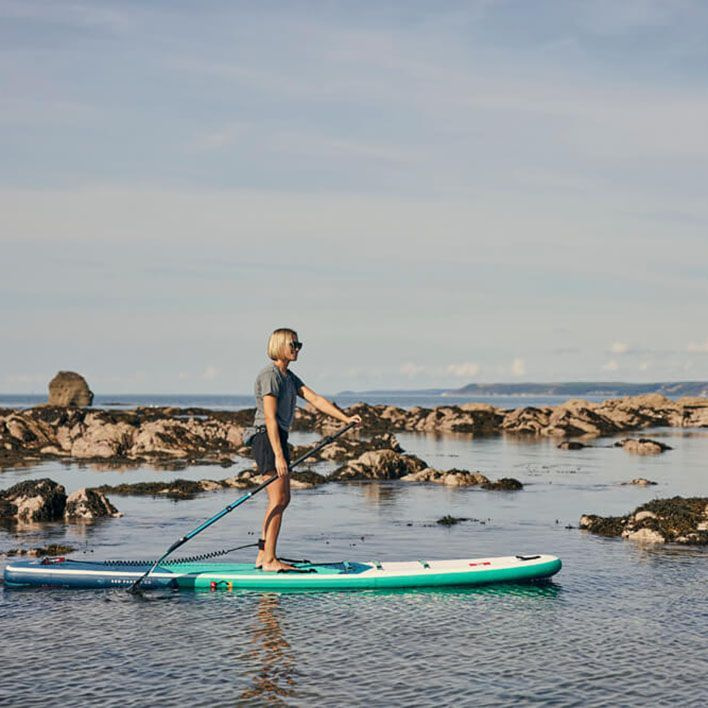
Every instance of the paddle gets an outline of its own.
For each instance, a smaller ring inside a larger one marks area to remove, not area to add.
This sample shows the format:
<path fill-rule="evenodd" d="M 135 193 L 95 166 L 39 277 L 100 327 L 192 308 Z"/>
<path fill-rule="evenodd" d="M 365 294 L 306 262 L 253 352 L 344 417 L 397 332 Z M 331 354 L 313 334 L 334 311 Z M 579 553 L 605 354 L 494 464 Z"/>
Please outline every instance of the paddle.
<path fill-rule="evenodd" d="M 185 535 L 173 543 L 161 557 L 140 577 L 129 587 L 128 592 L 133 593 L 139 592 L 140 585 L 155 569 L 162 562 L 178 548 L 216 522 L 276 480 L 279 476 L 275 475 L 262 483 L 238 499 Z M 357 424 L 353 422 L 333 434 L 324 438 L 314 447 L 299 457 L 289 465 L 290 470 L 299 464 L 355 426 Z"/>

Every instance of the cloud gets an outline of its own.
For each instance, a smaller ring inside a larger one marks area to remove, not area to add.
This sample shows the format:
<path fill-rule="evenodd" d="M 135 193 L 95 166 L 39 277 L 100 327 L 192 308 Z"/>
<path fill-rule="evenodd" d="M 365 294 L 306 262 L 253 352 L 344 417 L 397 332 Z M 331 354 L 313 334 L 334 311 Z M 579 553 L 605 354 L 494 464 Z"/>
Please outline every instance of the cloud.
<path fill-rule="evenodd" d="M 402 374 L 410 378 L 412 378 L 423 372 L 426 368 L 413 362 L 405 362 L 400 366 L 399 371 Z"/>
<path fill-rule="evenodd" d="M 202 380 L 210 381 L 214 380 L 220 375 L 220 370 L 216 367 L 211 365 L 206 367 L 201 376 Z"/>
<path fill-rule="evenodd" d="M 449 364 L 446 369 L 447 373 L 461 378 L 474 377 L 479 373 L 480 367 L 477 363 L 471 362 L 463 362 L 465 363 L 453 364 Z"/>
<path fill-rule="evenodd" d="M 638 367 L 640 371 L 644 371 L 648 370 L 651 366 L 651 363 L 647 361 L 644 361 L 640 362 L 639 367 Z"/>
<path fill-rule="evenodd" d="M 613 359 L 604 364 L 602 368 L 603 370 L 613 372 L 618 370 L 619 369 L 619 365 L 617 361 Z"/>
<path fill-rule="evenodd" d="M 511 367 L 511 372 L 513 376 L 521 376 L 525 375 L 526 371 L 526 367 L 525 360 L 518 357 L 513 360 Z"/>
<path fill-rule="evenodd" d="M 630 347 L 627 343 L 619 341 L 614 341 L 609 350 L 612 354 L 624 354 L 630 351 Z"/>
<path fill-rule="evenodd" d="M 703 342 L 692 342 L 688 344 L 687 349 L 688 353 L 708 353 L 708 338 Z"/>

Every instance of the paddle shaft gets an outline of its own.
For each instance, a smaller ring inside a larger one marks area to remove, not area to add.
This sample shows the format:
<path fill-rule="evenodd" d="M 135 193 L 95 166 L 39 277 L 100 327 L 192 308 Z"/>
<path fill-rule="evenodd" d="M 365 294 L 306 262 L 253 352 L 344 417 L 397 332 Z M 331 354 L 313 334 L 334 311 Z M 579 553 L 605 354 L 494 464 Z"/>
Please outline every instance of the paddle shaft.
<path fill-rule="evenodd" d="M 227 506 L 219 512 L 173 543 L 161 557 L 152 565 L 148 571 L 135 581 L 129 588 L 129 592 L 136 592 L 143 581 L 153 572 L 155 568 L 177 549 L 245 502 L 279 478 L 276 474 L 269 478 Z M 349 423 L 345 427 L 321 440 L 317 445 L 306 452 L 289 465 L 290 470 L 329 444 L 356 425 L 356 423 Z"/>

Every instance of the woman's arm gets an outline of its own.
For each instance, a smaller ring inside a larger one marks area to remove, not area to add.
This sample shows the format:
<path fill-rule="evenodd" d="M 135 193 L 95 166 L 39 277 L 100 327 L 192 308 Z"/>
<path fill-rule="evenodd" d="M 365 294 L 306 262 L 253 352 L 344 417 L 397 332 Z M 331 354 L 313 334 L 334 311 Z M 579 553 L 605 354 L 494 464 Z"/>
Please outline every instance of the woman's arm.
<path fill-rule="evenodd" d="M 278 424 L 276 419 L 277 403 L 277 398 L 272 395 L 264 395 L 263 400 L 264 413 L 266 424 L 266 428 L 269 440 L 275 456 L 276 470 L 279 477 L 284 477 L 288 475 L 289 471 L 281 443 Z"/>
<path fill-rule="evenodd" d="M 361 423 L 361 417 L 357 415 L 349 417 L 324 397 L 318 394 L 308 387 L 303 385 L 298 392 L 302 397 L 320 411 L 345 423 Z"/>

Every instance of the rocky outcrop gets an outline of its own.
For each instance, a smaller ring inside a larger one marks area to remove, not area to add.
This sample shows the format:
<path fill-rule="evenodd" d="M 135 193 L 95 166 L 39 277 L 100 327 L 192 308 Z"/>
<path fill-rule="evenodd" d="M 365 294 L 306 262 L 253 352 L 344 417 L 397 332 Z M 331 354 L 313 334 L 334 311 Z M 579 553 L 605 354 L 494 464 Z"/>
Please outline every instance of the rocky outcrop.
<path fill-rule="evenodd" d="M 479 472 L 474 472 L 462 469 L 439 470 L 428 467 L 404 476 L 400 480 L 408 482 L 426 482 L 440 484 L 448 486 L 479 486 L 486 490 L 516 490 L 524 488 L 522 483 L 512 478 L 503 478 L 494 482 L 490 481 L 486 476 Z"/>
<path fill-rule="evenodd" d="M 622 485 L 627 486 L 627 485 L 642 486 L 648 486 L 657 485 L 657 482 L 651 481 L 645 478 L 635 478 L 628 482 L 623 482 Z"/>
<path fill-rule="evenodd" d="M 94 489 L 88 488 L 83 488 L 71 493 L 66 500 L 66 504 L 64 512 L 64 517 L 66 521 L 90 521 L 101 518 L 110 517 L 121 517 L 124 515 L 117 510 L 105 496 L 104 494 Z"/>
<path fill-rule="evenodd" d="M 636 439 L 629 438 L 616 442 L 614 446 L 623 448 L 624 450 L 633 454 L 644 455 L 652 455 L 659 454 L 668 450 L 673 450 L 670 446 L 660 442 L 646 438 L 642 438 Z"/>
<path fill-rule="evenodd" d="M 563 450 L 576 450 L 583 449 L 590 446 L 585 444 L 578 441 L 564 441 L 557 445 L 557 448 Z"/>
<path fill-rule="evenodd" d="M 658 426 L 685 427 L 708 427 L 708 399 L 681 399 L 673 401 L 657 393 L 640 396 L 609 399 L 600 403 L 593 403 L 582 400 L 571 400 L 554 407 L 525 407 L 506 413 L 501 428 L 508 432 L 553 436 L 595 436 L 616 434 L 620 432 Z"/>
<path fill-rule="evenodd" d="M 252 412 L 217 412 L 200 409 L 140 408 L 130 411 L 94 410 L 58 407 L 42 407 L 25 410 L 0 410 L 0 464 L 12 464 L 28 457 L 39 458 L 70 458 L 78 460 L 154 461 L 169 460 L 203 461 L 215 464 L 232 464 L 231 458 L 242 446 L 243 430 L 252 418 Z"/>
<path fill-rule="evenodd" d="M 640 396 L 617 398 L 595 403 L 575 398 L 557 406 L 534 407 L 530 406 L 507 410 L 480 403 L 472 403 L 455 406 L 440 406 L 433 409 L 414 407 L 407 409 L 384 405 L 353 404 L 345 411 L 350 415 L 357 414 L 362 417 L 362 430 L 369 433 L 393 430 L 436 432 L 455 432 L 484 435 L 502 432 L 564 437 L 600 436 L 657 426 L 688 427 L 708 427 L 708 398 L 685 398 L 674 401 L 658 394 L 648 394 Z M 310 408 L 298 410 L 295 423 L 296 429 L 330 432 L 338 427 L 338 423 Z"/>
<path fill-rule="evenodd" d="M 8 557 L 23 556 L 33 557 L 50 556 L 58 556 L 70 553 L 77 550 L 72 546 L 61 544 L 50 544 L 45 547 L 21 548 L 10 549 L 0 553 L 0 555 L 4 555 Z"/>
<path fill-rule="evenodd" d="M 580 518 L 579 527 L 592 533 L 612 537 L 619 537 L 646 543 L 662 543 L 671 542 L 688 545 L 708 545 L 708 497 L 696 497 L 690 498 L 674 497 L 669 499 L 657 499 L 639 507 L 631 514 L 621 517 L 603 517 L 595 515 L 584 515 Z"/>
<path fill-rule="evenodd" d="M 387 480 L 398 479 L 426 468 L 426 463 L 414 455 L 402 454 L 390 449 L 367 451 L 356 459 L 338 468 L 330 476 L 330 480 L 341 481 L 368 480 Z"/>
<path fill-rule="evenodd" d="M 494 482 L 489 481 L 481 485 L 482 488 L 486 490 L 499 491 L 517 491 L 523 489 L 523 484 L 519 481 L 513 478 L 502 478 Z"/>
<path fill-rule="evenodd" d="M 498 431 L 505 412 L 487 404 L 471 403 L 458 406 L 440 406 L 433 409 L 418 407 L 405 409 L 390 405 L 371 405 L 364 403 L 355 403 L 346 410 L 348 415 L 360 415 L 362 419 L 361 429 L 369 433 L 373 433 L 396 430 L 446 432 L 460 432 L 478 434 L 490 434 Z M 310 430 L 315 429 L 324 432 L 331 432 L 338 428 L 341 424 L 311 408 L 298 409 L 294 429 Z"/>
<path fill-rule="evenodd" d="M 45 406 L 26 410 L 0 409 L 0 466 L 51 458 L 62 458 L 93 461 L 148 462 L 153 464 L 201 462 L 226 466 L 232 464 L 234 455 L 247 455 L 250 451 L 242 445 L 244 428 L 252 424 L 254 409 L 231 412 L 192 408 L 140 408 L 124 411 Z M 364 425 L 318 453 L 313 459 L 342 462 L 356 459 L 370 449 L 402 451 L 391 431 L 419 431 L 486 435 L 496 433 L 567 437 L 610 435 L 651 426 L 708 427 L 708 399 L 684 399 L 672 401 L 658 394 L 593 403 L 574 399 L 556 407 L 527 407 L 505 411 L 485 404 L 404 409 L 393 406 L 354 404 L 346 412 L 362 416 Z M 340 423 L 310 410 L 298 409 L 295 428 L 330 433 L 340 428 Z M 577 449 L 582 443 L 574 440 L 562 446 L 566 449 Z M 295 448 L 295 456 L 299 455 L 306 448 Z M 361 438 L 374 434 L 370 441 Z"/>
<path fill-rule="evenodd" d="M 309 489 L 328 482 L 328 478 L 312 470 L 306 469 L 307 470 L 292 471 L 290 475 L 290 485 L 292 489 Z M 254 486 L 260 484 L 268 479 L 268 475 L 262 475 L 254 470 L 245 470 L 240 472 L 237 478 L 250 486 Z"/>
<path fill-rule="evenodd" d="M 11 522 L 28 523 L 58 521 L 86 521 L 106 517 L 118 517 L 122 515 L 103 494 L 96 490 L 88 488 L 78 490 L 67 497 L 64 487 L 49 479 L 44 479 L 23 481 L 6 490 L 0 492 L 0 519 Z"/>
<path fill-rule="evenodd" d="M 406 475 L 400 478 L 403 481 L 410 482 L 442 484 L 448 486 L 472 486 L 485 484 L 489 482 L 488 478 L 479 472 L 474 472 L 459 469 L 441 470 L 427 467 L 423 469 Z"/>
<path fill-rule="evenodd" d="M 328 461 L 339 462 L 354 459 L 371 450 L 390 449 L 396 452 L 404 452 L 395 435 L 391 433 L 377 434 L 369 439 L 362 439 L 356 430 L 349 433 L 323 448 L 309 458 L 308 462 Z M 311 446 L 297 446 L 292 449 L 291 456 L 293 460 L 310 450 Z"/>
<path fill-rule="evenodd" d="M 252 475 L 250 471 L 242 476 L 240 475 L 222 480 L 205 479 L 197 481 L 181 479 L 170 480 L 161 482 L 151 482 L 127 483 L 113 486 L 105 485 L 99 487 L 95 490 L 102 493 L 109 493 L 122 496 L 142 496 L 165 497 L 175 500 L 191 499 L 201 493 L 227 489 L 245 489 L 255 486 L 256 482 L 251 479 Z"/>
<path fill-rule="evenodd" d="M 94 394 L 90 389 L 86 381 L 80 374 L 69 371 L 59 371 L 49 383 L 49 392 L 48 405 L 53 406 L 61 406 L 84 407 L 92 405 Z"/>
<path fill-rule="evenodd" d="M 64 487 L 48 478 L 36 480 L 26 480 L 0 492 L 0 518 L 10 521 L 27 523 L 62 520 L 67 498 Z"/>

